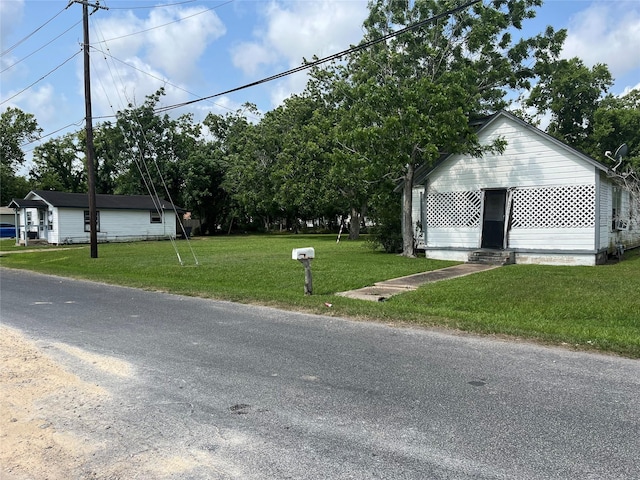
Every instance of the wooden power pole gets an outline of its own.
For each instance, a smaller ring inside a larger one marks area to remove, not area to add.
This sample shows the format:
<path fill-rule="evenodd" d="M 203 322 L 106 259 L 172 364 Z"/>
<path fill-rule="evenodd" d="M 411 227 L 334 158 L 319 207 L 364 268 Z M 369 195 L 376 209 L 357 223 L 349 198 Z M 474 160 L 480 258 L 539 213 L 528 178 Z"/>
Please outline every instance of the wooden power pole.
<path fill-rule="evenodd" d="M 91 258 L 98 258 L 97 233 L 97 216 L 95 182 L 95 160 L 92 121 L 91 90 L 90 82 L 89 31 L 89 15 L 88 8 L 91 7 L 94 9 L 92 13 L 99 9 L 108 9 L 99 5 L 99 1 L 93 4 L 87 1 L 77 0 L 71 0 L 68 6 L 74 3 L 80 3 L 83 8 L 83 28 L 84 72 L 85 113 L 86 145 L 86 157 L 88 185 L 88 197 L 90 229 L 90 254 Z"/>

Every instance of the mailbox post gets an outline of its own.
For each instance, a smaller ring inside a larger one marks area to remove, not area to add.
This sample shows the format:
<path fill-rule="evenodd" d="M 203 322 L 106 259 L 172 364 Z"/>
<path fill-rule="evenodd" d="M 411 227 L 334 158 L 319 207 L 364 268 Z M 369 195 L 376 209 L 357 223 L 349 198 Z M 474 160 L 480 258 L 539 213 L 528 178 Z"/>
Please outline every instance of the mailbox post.
<path fill-rule="evenodd" d="M 304 248 L 293 249 L 292 254 L 292 259 L 300 261 L 303 264 L 305 271 L 304 295 L 311 295 L 313 289 L 312 284 L 311 261 L 315 257 L 315 253 L 314 248 L 308 247 Z"/>

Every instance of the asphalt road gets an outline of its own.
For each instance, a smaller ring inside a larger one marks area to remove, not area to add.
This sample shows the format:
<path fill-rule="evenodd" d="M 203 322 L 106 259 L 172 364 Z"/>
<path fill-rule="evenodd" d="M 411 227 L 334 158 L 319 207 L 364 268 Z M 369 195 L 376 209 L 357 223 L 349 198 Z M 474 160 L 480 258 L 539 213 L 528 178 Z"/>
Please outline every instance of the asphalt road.
<path fill-rule="evenodd" d="M 110 390 L 110 402 L 91 412 L 94 429 L 90 434 L 105 447 L 93 459 L 95 471 L 110 458 L 134 458 L 140 451 L 154 451 L 159 455 L 180 454 L 194 464 L 169 478 L 324 479 L 640 479 L 640 361 L 520 343 L 353 321 L 103 285 L 0 268 L 1 323 L 18 329 L 44 346 L 61 344 L 130 364 L 133 374 L 124 377 L 99 371 L 63 349 L 51 347 L 46 351 L 76 374 Z"/>

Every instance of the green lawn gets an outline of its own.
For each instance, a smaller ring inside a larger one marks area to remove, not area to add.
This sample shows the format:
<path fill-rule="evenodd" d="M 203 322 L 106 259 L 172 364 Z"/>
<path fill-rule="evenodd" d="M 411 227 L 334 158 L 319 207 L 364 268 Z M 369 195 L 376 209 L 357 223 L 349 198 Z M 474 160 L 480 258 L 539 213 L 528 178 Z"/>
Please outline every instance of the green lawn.
<path fill-rule="evenodd" d="M 381 304 L 338 297 L 333 293 L 370 285 L 377 281 L 448 266 L 451 262 L 404 258 L 370 250 L 364 241 L 343 241 L 337 244 L 334 236 L 273 235 L 263 236 L 196 238 L 189 243 L 199 262 L 196 266 L 187 241 L 177 242 L 184 265 L 180 265 L 170 242 L 148 242 L 99 245 L 99 258 L 91 260 L 88 247 L 56 250 L 46 247 L 35 253 L 11 254 L 0 258 L 0 265 L 111 283 L 191 295 L 276 306 L 332 315 L 445 327 L 472 332 L 512 336 L 585 349 L 596 349 L 640 359 L 640 250 L 626 252 L 624 262 L 594 267 L 560 267 L 525 265 L 513 265 L 469 276 L 424 286 L 418 290 L 394 297 Z M 301 264 L 291 259 L 291 248 L 309 246 L 316 248 L 316 258 L 312 263 L 314 296 L 303 296 L 304 271 Z M 10 241 L 1 241 L 0 251 L 15 250 Z"/>

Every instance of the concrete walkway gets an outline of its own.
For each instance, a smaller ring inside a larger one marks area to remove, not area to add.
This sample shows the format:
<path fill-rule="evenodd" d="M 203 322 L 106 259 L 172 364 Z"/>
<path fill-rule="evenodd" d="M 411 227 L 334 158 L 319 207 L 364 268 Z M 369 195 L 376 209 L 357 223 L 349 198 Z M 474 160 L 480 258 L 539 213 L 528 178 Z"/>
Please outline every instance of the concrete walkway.
<path fill-rule="evenodd" d="M 26 253 L 44 252 L 55 251 L 68 250 L 73 249 L 88 248 L 85 246 L 80 246 L 78 247 L 54 247 L 52 248 L 46 247 L 34 249 L 14 250 L 10 250 L 0 251 L 0 256 L 15 254 Z"/>
<path fill-rule="evenodd" d="M 372 301 L 383 301 L 392 296 L 410 291 L 416 290 L 421 285 L 468 275 L 496 268 L 499 266 L 494 265 L 466 263 L 437 270 L 430 271 L 384 281 L 376 283 L 372 286 L 350 291 L 337 293 L 337 295 L 350 298 Z"/>

